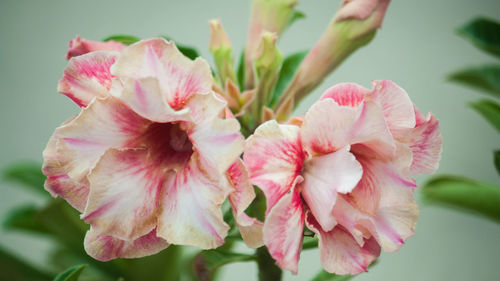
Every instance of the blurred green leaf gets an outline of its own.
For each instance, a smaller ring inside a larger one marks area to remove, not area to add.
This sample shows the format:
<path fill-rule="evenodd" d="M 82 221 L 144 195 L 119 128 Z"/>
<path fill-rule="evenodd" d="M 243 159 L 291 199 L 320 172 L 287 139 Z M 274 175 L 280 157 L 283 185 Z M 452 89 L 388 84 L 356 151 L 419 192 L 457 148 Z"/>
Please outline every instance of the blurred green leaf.
<path fill-rule="evenodd" d="M 80 253 L 85 254 L 83 247 L 83 239 L 88 227 L 84 222 L 80 220 L 78 212 L 61 199 L 55 199 L 49 203 L 46 207 L 41 208 L 37 208 L 32 205 L 23 206 L 12 210 L 7 214 L 3 224 L 4 228 L 32 232 L 40 234 L 45 234 L 75 251 Z"/>
<path fill-rule="evenodd" d="M 104 42 L 112 40 L 118 42 L 119 42 L 125 45 L 130 45 L 139 41 L 140 41 L 140 38 L 134 36 L 128 35 L 112 35 L 102 40 L 104 41 Z"/>
<path fill-rule="evenodd" d="M 190 46 L 184 45 L 171 38 L 172 37 L 162 35 L 161 37 L 162 37 L 169 41 L 174 41 L 177 47 L 181 53 L 192 60 L 193 60 L 200 56 L 198 51 L 194 47 Z"/>
<path fill-rule="evenodd" d="M 470 87 L 476 88 L 482 90 L 491 95 L 495 97 L 500 98 L 500 65 L 486 65 L 481 67 L 469 68 L 458 71 L 448 76 L 448 79 L 451 81 L 463 84 Z"/>
<path fill-rule="evenodd" d="M 317 237 L 309 238 L 306 237 L 303 242 L 303 244 L 302 249 L 304 250 L 317 248 L 318 246 L 319 241 Z"/>
<path fill-rule="evenodd" d="M 224 252 L 217 250 L 206 250 L 201 252 L 195 257 L 194 262 L 194 270 L 197 277 L 202 281 L 211 280 L 214 273 L 218 268 L 229 263 L 249 261 L 253 261 L 257 258 L 253 255 L 244 254 L 228 252 Z"/>
<path fill-rule="evenodd" d="M 355 276 L 347 274 L 348 275 L 338 275 L 330 273 L 324 270 L 322 270 L 311 280 L 314 281 L 345 281 L 350 280 L 355 277 Z M 372 268 L 374 266 L 378 263 L 378 260 L 374 260 L 368 267 L 368 268 Z"/>
<path fill-rule="evenodd" d="M 351 275 L 338 275 L 330 273 L 324 270 L 322 270 L 311 280 L 314 281 L 345 281 L 350 280 L 355 277 Z"/>
<path fill-rule="evenodd" d="M 86 264 L 81 264 L 83 265 L 77 265 L 70 268 L 58 275 L 54 280 L 55 281 L 77 281 L 81 273 L 87 266 Z"/>
<path fill-rule="evenodd" d="M 181 256 L 182 250 L 181 246 L 171 245 L 168 248 L 154 255 L 135 259 L 120 259 L 116 260 L 116 264 L 120 267 L 123 273 L 123 278 L 128 281 L 138 280 L 136 281 L 147 280 L 162 281 L 179 280 L 182 266 L 181 261 Z"/>
<path fill-rule="evenodd" d="M 500 150 L 496 150 L 495 152 L 494 150 L 494 162 L 496 169 L 499 175 L 500 173 Z"/>
<path fill-rule="evenodd" d="M 500 57 L 500 24 L 492 20 L 485 18 L 476 18 L 462 27 L 458 29 L 458 33 L 472 43 L 477 47 L 485 51 L 498 57 Z"/>
<path fill-rule="evenodd" d="M 289 27 L 298 20 L 303 19 L 306 17 L 305 13 L 302 13 L 304 12 L 298 10 L 294 10 L 292 15 L 288 23 L 287 28 Z"/>
<path fill-rule="evenodd" d="M 4 169 L 2 173 L 3 179 L 9 181 L 18 183 L 22 185 L 47 197 L 50 197 L 50 195 L 44 188 L 44 182 L 46 178 L 43 174 L 41 170 L 41 166 L 39 163 L 28 161 L 22 161 L 11 164 Z"/>
<path fill-rule="evenodd" d="M 245 89 L 245 65 L 245 50 L 243 50 L 240 56 L 238 65 L 237 70 L 237 78 L 239 86 L 240 91 L 243 92 Z"/>
<path fill-rule="evenodd" d="M 486 119 L 494 127 L 500 132 L 500 105 L 497 103 L 491 100 L 482 99 L 474 102 L 471 102 L 470 105 Z"/>
<path fill-rule="evenodd" d="M 1 248 L 0 249 L 0 281 L 46 281 L 51 279 L 51 275 L 48 273 L 42 271 L 33 266 L 28 264 L 17 257 Z"/>
<path fill-rule="evenodd" d="M 463 210 L 471 211 L 475 213 L 483 215 L 500 223 L 500 187 L 470 179 L 453 176 L 439 176 L 426 183 L 421 190 L 424 199 L 430 203 L 442 204 L 447 206 L 456 207 Z"/>
<path fill-rule="evenodd" d="M 269 106 L 273 108 L 288 85 L 292 79 L 298 67 L 309 51 L 304 51 L 298 52 L 288 56 L 284 60 L 280 72 L 273 94 L 269 103 Z"/>

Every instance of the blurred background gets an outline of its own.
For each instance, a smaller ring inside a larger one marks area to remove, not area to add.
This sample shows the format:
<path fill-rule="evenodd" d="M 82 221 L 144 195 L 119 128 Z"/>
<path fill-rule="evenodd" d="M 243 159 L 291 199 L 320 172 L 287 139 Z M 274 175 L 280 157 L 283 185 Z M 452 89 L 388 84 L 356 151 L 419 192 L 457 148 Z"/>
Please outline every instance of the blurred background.
<path fill-rule="evenodd" d="M 80 110 L 67 98 L 56 92 L 57 81 L 62 77 L 68 41 L 78 35 L 91 40 L 100 40 L 112 34 L 129 34 L 143 38 L 167 35 L 184 44 L 196 46 L 204 57 L 211 61 L 208 45 L 209 34 L 208 19 L 219 18 L 230 36 L 237 56 L 245 43 L 251 1 L 217 0 L 150 1 L 54 0 L 48 1 L 0 0 L 0 128 L 2 132 L 0 143 L 0 169 L 16 160 L 29 160 L 42 161 L 42 152 L 49 137 L 58 125 Z M 500 137 L 488 123 L 465 104 L 478 97 L 475 91 L 446 81 L 446 75 L 459 68 L 491 62 L 492 58 L 482 53 L 454 33 L 455 29 L 478 15 L 500 20 L 500 0 L 422 0 L 418 1 L 398 0 L 390 4 L 382 29 L 370 44 L 354 53 L 311 95 L 297 108 L 296 115 L 303 114 L 326 88 L 340 82 L 355 82 L 370 88 L 370 80 L 391 79 L 404 88 L 422 112 L 431 111 L 438 117 L 443 137 L 443 151 L 439 174 L 458 174 L 498 184 L 500 180 L 492 164 L 492 152 L 500 143 Z M 500 275 L 500 225 L 492 221 L 453 210 L 420 204 L 420 216 L 415 234 L 399 252 L 382 254 L 379 264 L 372 268 L 368 274 L 362 274 L 355 280 L 409 280 L 497 280 Z M 341 1 L 323 0 L 302 0 L 297 7 L 307 15 L 306 19 L 298 21 L 281 37 L 280 47 L 284 55 L 310 48 L 319 37 L 339 5 Z M 0 245 L 38 265 L 43 265 L 47 252 L 53 247 L 48 239 L 0 230 Z M 0 220 L 11 207 L 27 202 L 43 203 L 42 199 L 11 183 L 0 182 Z M 286 272 L 285 280 L 308 280 L 321 269 L 318 251 L 304 251 L 301 256 L 298 276 Z M 223 268 L 222 280 L 256 280 L 257 267 L 251 263 L 237 263 Z M 423 183 L 428 177 L 419 177 L 418 182 Z"/>

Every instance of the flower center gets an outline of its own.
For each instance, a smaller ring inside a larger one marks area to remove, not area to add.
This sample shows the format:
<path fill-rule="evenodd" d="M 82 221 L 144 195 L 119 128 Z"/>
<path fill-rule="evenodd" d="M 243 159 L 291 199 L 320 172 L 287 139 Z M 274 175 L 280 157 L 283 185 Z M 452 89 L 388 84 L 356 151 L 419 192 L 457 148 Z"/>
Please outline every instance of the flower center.
<path fill-rule="evenodd" d="M 169 166 L 184 166 L 190 158 L 193 152 L 192 144 L 185 130 L 182 129 L 179 123 L 152 123 L 147 129 L 144 135 L 145 144 L 148 149 L 149 147 L 150 155 L 156 161 Z"/>

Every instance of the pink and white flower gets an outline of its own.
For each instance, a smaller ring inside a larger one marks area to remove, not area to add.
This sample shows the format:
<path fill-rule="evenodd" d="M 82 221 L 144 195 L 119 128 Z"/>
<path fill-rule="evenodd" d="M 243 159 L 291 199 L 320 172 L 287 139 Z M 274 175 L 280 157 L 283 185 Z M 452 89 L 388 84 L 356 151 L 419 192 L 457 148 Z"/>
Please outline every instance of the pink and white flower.
<path fill-rule="evenodd" d="M 304 225 L 318 236 L 322 265 L 329 272 L 339 274 L 357 274 L 367 270 L 367 266 L 379 256 L 381 251 L 396 251 L 413 234 L 419 210 L 412 196 L 416 185 L 411 176 L 422 173 L 432 173 L 437 168 L 441 150 L 441 136 L 436 118 L 430 114 L 425 117 L 417 111 L 405 91 L 390 81 L 375 81 L 373 90 L 366 89 L 356 84 L 339 84 L 327 90 L 320 99 L 309 109 L 304 118 L 298 118 L 288 124 L 279 124 L 275 121 L 269 121 L 258 127 L 254 134 L 248 139 L 244 154 L 244 161 L 250 174 L 250 181 L 262 189 L 267 199 L 266 219 L 263 229 L 263 241 L 279 267 L 296 273 L 303 237 Z"/>
<path fill-rule="evenodd" d="M 52 195 L 62 197 L 82 213 L 82 218 L 92 226 L 85 239 L 85 248 L 90 255 L 103 261 L 119 257 L 138 257 L 152 254 L 172 244 L 192 245 L 204 249 L 216 248 L 223 243 L 229 227 L 223 220 L 221 204 L 233 190 L 227 183 L 226 172 L 242 152 L 244 140 L 237 119 L 221 119 L 227 104 L 211 90 L 213 82 L 209 65 L 201 58 L 192 61 L 181 54 L 174 44 L 161 39 L 152 39 L 139 42 L 123 49 L 120 53 L 112 51 L 97 51 L 71 58 L 59 85 L 59 90 L 83 108 L 80 113 L 55 130 L 44 152 L 44 173 L 48 176 L 45 187 Z"/>

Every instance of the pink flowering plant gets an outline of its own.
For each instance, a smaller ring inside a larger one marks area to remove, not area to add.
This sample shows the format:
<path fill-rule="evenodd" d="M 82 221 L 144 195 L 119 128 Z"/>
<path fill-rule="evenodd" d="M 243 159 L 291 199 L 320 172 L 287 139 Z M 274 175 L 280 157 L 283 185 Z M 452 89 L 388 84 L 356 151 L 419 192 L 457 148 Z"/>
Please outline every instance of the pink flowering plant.
<path fill-rule="evenodd" d="M 397 252 L 414 233 L 419 210 L 414 197 L 417 186 L 414 175 L 434 173 L 439 165 L 442 142 L 438 121 L 433 114 L 420 112 L 401 85 L 389 80 L 373 81 L 370 89 L 355 83 L 342 83 L 329 87 L 302 116 L 292 116 L 295 107 L 349 56 L 372 40 L 381 26 L 390 0 L 344 0 L 321 36 L 309 51 L 284 56 L 278 46 L 278 40 L 287 27 L 304 15 L 295 9 L 298 0 L 253 0 L 246 46 L 237 66 L 230 38 L 219 20 L 211 20 L 209 48 L 213 56 L 213 67 L 192 48 L 163 37 L 142 40 L 132 36 L 112 36 L 100 42 L 77 37 L 71 40 L 66 56 L 68 62 L 56 89 L 80 107 L 80 112 L 56 128 L 44 151 L 43 176 L 37 173 L 38 167 L 21 166 L 10 170 L 11 174 L 38 188 L 39 181 L 44 181 L 45 192 L 55 198 L 44 208 L 22 208 L 11 214 L 5 223 L 7 227 L 45 234 L 59 241 L 50 270 L 30 269 L 31 280 L 48 280 L 59 270 L 70 267 L 55 280 L 76 280 L 86 265 L 85 280 L 214 280 L 221 266 L 234 262 L 256 262 L 260 280 L 280 280 L 283 269 L 297 275 L 301 251 L 318 247 L 323 270 L 313 280 L 336 280 L 342 274 L 349 278 L 367 271 L 383 252 Z M 239 242 L 254 250 L 239 253 L 233 250 Z M 20 260 L 12 260 L 13 268 L 26 269 Z M 31 172 L 32 179 L 21 176 Z"/>

